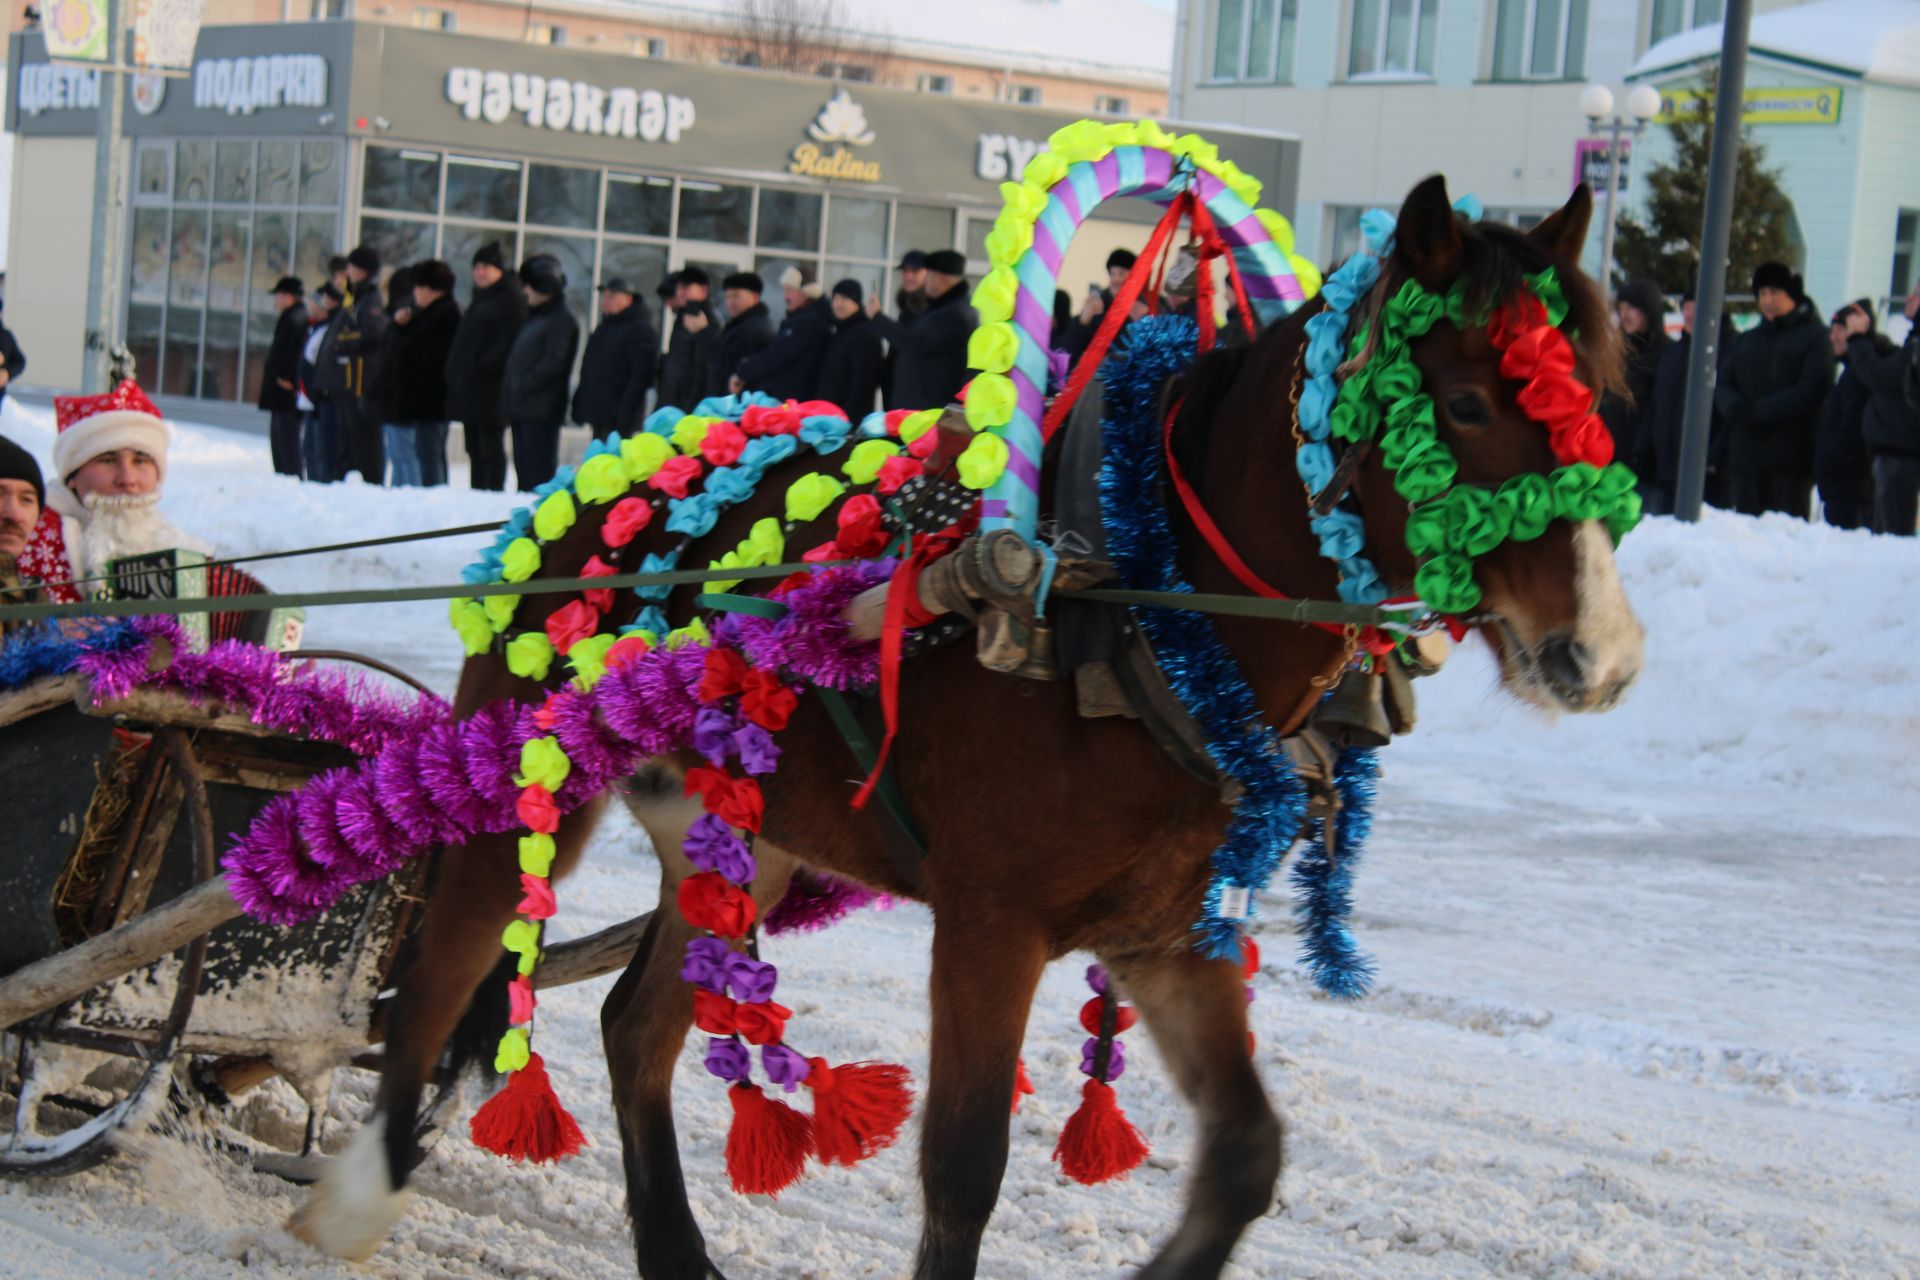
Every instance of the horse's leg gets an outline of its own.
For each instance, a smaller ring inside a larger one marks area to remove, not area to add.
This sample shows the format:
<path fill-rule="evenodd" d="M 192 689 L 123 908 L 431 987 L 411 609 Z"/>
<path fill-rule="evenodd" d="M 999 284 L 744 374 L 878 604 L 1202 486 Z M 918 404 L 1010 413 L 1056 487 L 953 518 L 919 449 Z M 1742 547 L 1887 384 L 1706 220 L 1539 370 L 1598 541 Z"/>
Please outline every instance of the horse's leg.
<path fill-rule="evenodd" d="M 694 1016 L 691 990 L 678 976 L 688 941 L 705 934 L 689 925 L 674 905 L 680 880 L 692 871 L 682 851 L 682 839 L 690 823 L 703 812 L 698 802 L 681 798 L 677 779 L 662 771 L 640 771 L 626 802 L 651 837 L 661 865 L 661 900 L 636 955 L 603 1004 L 601 1022 L 616 1115 L 619 1122 L 637 1264 L 642 1280 L 725 1280 L 707 1256 L 704 1239 L 688 1200 L 678 1150 L 671 1100 L 672 1078 Z M 755 849 L 760 871 L 751 889 L 759 912 L 763 917 L 784 892 L 791 874 L 791 860 L 763 841 Z"/>
<path fill-rule="evenodd" d="M 420 1158 L 416 1126 L 422 1092 L 483 982 L 501 972 L 498 1008 L 475 1008 L 491 1025 L 462 1031 L 462 1047 L 470 1037 L 479 1053 L 505 1029 L 505 980 L 501 935 L 521 897 L 516 834 L 488 834 L 440 853 L 410 961 L 401 976 L 387 1019 L 381 1081 L 373 1112 L 289 1222 L 290 1231 L 328 1254 L 359 1261 L 371 1256 L 406 1209 L 406 1180 Z M 573 869 L 605 803 L 596 799 L 564 818 L 556 837 L 555 881 Z"/>
<path fill-rule="evenodd" d="M 1105 961 L 1128 997 L 1134 1001 L 1184 1095 L 1195 1105 L 1200 1123 L 1199 1151 L 1185 1212 L 1175 1235 L 1139 1274 L 1137 1280 L 1211 1280 L 1219 1275 L 1247 1224 L 1271 1210 L 1282 1163 L 1282 1126 L 1269 1103 L 1248 1052 L 1245 982 L 1236 963 L 1208 960 L 1184 950 L 1113 958 Z"/>
<path fill-rule="evenodd" d="M 991 918 L 970 903 L 937 907 L 932 951 L 930 1056 L 920 1149 L 925 1215 L 914 1280 L 970 1280 L 975 1275 L 981 1237 L 996 1202 L 1009 1150 L 1010 1107 L 1021 1045 L 1034 990 L 1048 959 L 1044 933 L 1030 922 Z"/>

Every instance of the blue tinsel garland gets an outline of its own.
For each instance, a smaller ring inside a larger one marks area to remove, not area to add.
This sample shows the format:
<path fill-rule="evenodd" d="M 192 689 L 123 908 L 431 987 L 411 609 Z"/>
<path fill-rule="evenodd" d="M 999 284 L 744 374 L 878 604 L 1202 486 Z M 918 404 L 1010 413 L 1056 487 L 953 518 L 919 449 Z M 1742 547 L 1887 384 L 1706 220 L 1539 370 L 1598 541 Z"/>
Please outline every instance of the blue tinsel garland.
<path fill-rule="evenodd" d="M 0 692 L 16 689 L 41 678 L 62 675 L 74 670 L 83 656 L 92 652 L 111 652 L 131 647 L 143 641 L 132 618 L 89 622 L 87 631 L 77 637 L 67 635 L 54 623 L 10 637 L 0 648 Z"/>
<path fill-rule="evenodd" d="M 1214 873 L 1195 929 L 1197 950 L 1213 958 L 1237 958 L 1243 920 L 1221 915 L 1222 897 L 1230 889 L 1247 889 L 1250 905 L 1267 884 L 1305 819 L 1306 793 L 1236 661 L 1206 614 L 1165 609 L 1134 611 L 1173 690 L 1207 735 L 1209 753 L 1217 765 L 1245 789 L 1213 858 Z M 1131 589 L 1192 592 L 1177 568 L 1177 546 L 1167 511 L 1159 500 L 1163 479 L 1158 399 L 1164 379 L 1187 368 L 1197 347 L 1197 326 L 1190 318 L 1150 317 L 1130 324 L 1123 343 L 1102 367 L 1108 408 L 1100 485 L 1109 556 Z M 1307 852 L 1318 860 L 1295 869 L 1305 960 L 1316 982 L 1332 996 L 1354 996 L 1367 989 L 1371 968 L 1346 929 L 1352 863 L 1367 833 L 1375 767 L 1370 752 L 1350 752 L 1340 759 L 1340 788 L 1348 806 L 1338 827 L 1336 860 L 1328 861 L 1317 837 Z"/>

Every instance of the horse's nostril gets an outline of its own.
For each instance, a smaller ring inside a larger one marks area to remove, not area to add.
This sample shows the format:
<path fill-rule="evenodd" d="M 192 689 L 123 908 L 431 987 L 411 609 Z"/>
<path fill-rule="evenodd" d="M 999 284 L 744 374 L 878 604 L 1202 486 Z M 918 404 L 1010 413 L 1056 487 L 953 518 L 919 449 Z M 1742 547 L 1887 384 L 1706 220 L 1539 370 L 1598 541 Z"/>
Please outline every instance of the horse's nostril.
<path fill-rule="evenodd" d="M 1584 690 L 1594 656 L 1588 646 L 1570 637 L 1560 636 L 1548 639 L 1540 646 L 1538 660 L 1541 671 L 1553 684 L 1569 692 Z"/>

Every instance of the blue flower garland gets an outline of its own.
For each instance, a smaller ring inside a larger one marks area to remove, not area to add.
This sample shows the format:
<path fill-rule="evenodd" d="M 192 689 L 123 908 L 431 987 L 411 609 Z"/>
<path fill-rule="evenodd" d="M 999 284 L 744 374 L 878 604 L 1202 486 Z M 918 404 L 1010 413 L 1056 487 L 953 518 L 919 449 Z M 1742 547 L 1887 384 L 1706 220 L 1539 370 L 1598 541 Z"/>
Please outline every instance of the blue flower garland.
<path fill-rule="evenodd" d="M 1212 860 L 1214 874 L 1195 925 L 1196 949 L 1213 958 L 1235 958 L 1244 923 L 1254 917 L 1254 899 L 1267 884 L 1305 821 L 1306 788 L 1294 774 L 1274 728 L 1267 722 L 1237 662 L 1206 615 L 1184 610 L 1141 609 L 1134 612 L 1175 694 L 1206 733 L 1209 756 L 1244 789 Z M 1130 588 L 1190 593 L 1193 587 L 1180 576 L 1170 517 L 1158 497 L 1163 484 L 1157 392 L 1166 378 L 1187 368 L 1197 345 L 1197 326 L 1190 318 L 1150 317 L 1130 325 L 1123 343 L 1102 367 L 1108 406 L 1100 487 L 1109 554 Z M 1343 759 L 1343 790 L 1357 810 L 1343 815 L 1338 837 L 1338 865 L 1296 873 L 1307 963 L 1321 988 L 1335 995 L 1355 995 L 1367 985 L 1366 961 L 1355 953 L 1345 927 L 1351 858 L 1365 837 L 1372 762 Z"/>

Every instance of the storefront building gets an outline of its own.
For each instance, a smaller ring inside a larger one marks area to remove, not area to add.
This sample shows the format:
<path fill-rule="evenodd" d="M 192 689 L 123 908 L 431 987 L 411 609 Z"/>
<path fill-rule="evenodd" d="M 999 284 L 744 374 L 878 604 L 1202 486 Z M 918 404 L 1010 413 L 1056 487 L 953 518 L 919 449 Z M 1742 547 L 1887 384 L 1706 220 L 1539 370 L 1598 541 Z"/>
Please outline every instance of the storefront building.
<path fill-rule="evenodd" d="M 776 278 L 790 262 L 807 265 L 825 282 L 852 276 L 890 300 L 898 257 L 908 249 L 959 248 L 984 273 L 984 238 L 999 208 L 998 190 L 1070 115 L 1006 104 L 956 101 L 813 78 L 666 63 L 357 23 L 329 22 L 204 29 L 189 79 L 136 78 L 127 85 L 128 213 L 123 333 L 145 381 L 168 396 L 251 403 L 274 321 L 268 289 L 289 272 L 316 286 L 329 256 L 365 241 L 391 266 L 439 256 L 462 277 L 475 249 L 496 241 L 510 260 L 551 252 L 566 266 L 571 305 L 588 322 L 594 282 L 618 274 L 649 290 L 669 270 L 692 262 L 717 275 L 750 267 L 769 279 L 768 306 L 781 310 Z M 54 387 L 77 385 L 85 336 L 82 316 L 98 75 L 47 64 L 38 36 L 13 37 L 7 121 L 16 134 L 8 320 L 35 333 L 31 382 Z M 1281 135 L 1208 130 L 1225 154 L 1265 183 L 1267 206 L 1292 213 L 1300 145 Z M 1143 242 L 1152 206 L 1110 206 L 1077 237 L 1062 278 L 1073 289 L 1104 280 L 1103 259 L 1113 246 Z"/>

